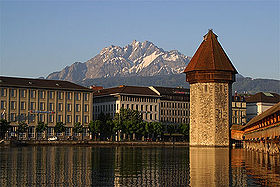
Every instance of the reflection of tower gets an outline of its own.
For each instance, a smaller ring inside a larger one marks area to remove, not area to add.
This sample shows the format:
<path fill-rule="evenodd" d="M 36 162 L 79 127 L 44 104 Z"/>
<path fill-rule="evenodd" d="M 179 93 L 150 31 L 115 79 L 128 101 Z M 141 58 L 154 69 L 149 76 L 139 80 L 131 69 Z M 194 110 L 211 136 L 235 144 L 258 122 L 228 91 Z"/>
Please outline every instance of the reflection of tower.
<path fill-rule="evenodd" d="M 235 80 L 235 75 L 237 72 L 219 43 L 215 34 L 210 30 L 204 37 L 203 41 L 186 68 L 184 72 L 186 75 L 186 79 L 190 84 L 190 145 L 222 146 L 229 146 L 229 130 L 231 119 L 231 88 L 232 84 Z"/>
<path fill-rule="evenodd" d="M 231 149 L 230 152 L 231 156 L 230 154 L 231 171 L 230 176 L 231 174 L 231 186 L 244 186 L 244 184 L 246 184 L 248 179 L 246 173 L 246 171 L 244 167 L 245 163 L 245 154 L 244 149 Z"/>
<path fill-rule="evenodd" d="M 229 186 L 229 148 L 217 148 L 209 147 L 205 148 L 199 147 L 190 147 L 190 186 Z"/>

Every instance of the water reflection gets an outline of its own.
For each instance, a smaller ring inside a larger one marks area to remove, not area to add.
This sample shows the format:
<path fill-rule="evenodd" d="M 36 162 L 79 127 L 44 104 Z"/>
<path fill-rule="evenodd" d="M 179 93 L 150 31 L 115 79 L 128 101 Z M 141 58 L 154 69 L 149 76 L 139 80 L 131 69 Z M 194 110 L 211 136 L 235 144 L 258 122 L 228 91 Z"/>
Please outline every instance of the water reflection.
<path fill-rule="evenodd" d="M 30 146 L 26 147 L 0 147 L 0 186 L 34 186 L 38 185 L 43 186 L 246 186 L 257 185 L 280 186 L 280 160 L 279 156 L 274 156 L 237 149 L 230 150 L 226 148 L 168 147 L 106 147 L 98 146 L 94 147 L 62 146 Z"/>
<path fill-rule="evenodd" d="M 194 147 L 190 147 L 190 182 L 191 186 L 229 186 L 229 149 L 227 148 L 208 148 Z"/>

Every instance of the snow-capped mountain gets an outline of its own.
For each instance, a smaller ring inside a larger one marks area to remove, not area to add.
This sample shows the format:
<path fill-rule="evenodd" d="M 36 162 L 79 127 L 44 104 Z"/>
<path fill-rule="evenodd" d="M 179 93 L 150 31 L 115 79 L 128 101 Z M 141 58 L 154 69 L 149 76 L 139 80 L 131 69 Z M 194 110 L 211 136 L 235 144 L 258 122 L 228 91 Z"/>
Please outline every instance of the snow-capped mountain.
<path fill-rule="evenodd" d="M 166 51 L 156 46 L 152 43 L 148 41 L 143 42 L 135 41 L 135 39 L 132 43 L 124 47 L 116 46 L 112 46 L 102 49 L 100 53 L 91 59 L 84 63 L 78 62 L 66 67 L 61 71 L 52 73 L 48 75 L 47 79 L 51 79 L 66 80 L 74 82 L 82 81 L 86 79 L 90 79 L 106 77 L 113 77 L 136 76 L 145 76 L 164 75 L 177 74 L 182 73 L 184 69 L 187 65 L 191 58 L 180 53 L 176 50 Z"/>

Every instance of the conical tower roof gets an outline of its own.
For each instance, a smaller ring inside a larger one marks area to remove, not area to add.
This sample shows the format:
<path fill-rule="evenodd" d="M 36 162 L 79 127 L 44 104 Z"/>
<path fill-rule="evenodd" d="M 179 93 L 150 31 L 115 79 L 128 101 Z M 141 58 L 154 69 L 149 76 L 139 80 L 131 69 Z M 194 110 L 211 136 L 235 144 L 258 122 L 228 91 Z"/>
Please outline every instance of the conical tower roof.
<path fill-rule="evenodd" d="M 184 71 L 187 75 L 187 80 L 189 82 L 208 82 L 207 79 L 211 82 L 215 80 L 219 81 L 223 81 L 223 78 L 221 76 L 225 71 L 225 75 L 229 75 L 229 73 L 235 75 L 237 72 L 235 68 L 232 64 L 230 60 L 221 46 L 217 39 L 217 35 L 214 34 L 212 30 L 208 30 L 210 31 L 204 36 L 204 40 L 203 41 L 187 66 Z M 188 76 L 189 75 L 194 74 L 194 72 L 203 74 L 204 75 L 211 72 L 212 76 L 204 77 L 198 78 L 198 76 L 192 77 L 194 76 Z M 192 79 L 197 79 L 199 80 L 188 80 L 188 77 Z M 230 81 L 226 77 L 224 81 Z M 219 74 L 219 76 L 213 76 L 215 74 Z M 231 81 L 235 81 L 234 77 Z M 203 80 L 204 81 L 200 80 L 199 79 L 203 79 Z"/>

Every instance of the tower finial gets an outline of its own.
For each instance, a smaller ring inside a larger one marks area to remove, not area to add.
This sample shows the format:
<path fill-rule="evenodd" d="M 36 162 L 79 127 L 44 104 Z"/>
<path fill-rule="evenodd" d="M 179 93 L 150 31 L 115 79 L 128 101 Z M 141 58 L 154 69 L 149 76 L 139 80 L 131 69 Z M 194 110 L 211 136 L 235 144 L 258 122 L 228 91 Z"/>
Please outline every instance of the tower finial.
<path fill-rule="evenodd" d="M 212 28 L 210 28 L 209 30 L 208 28 L 208 32 L 205 36 L 204 34 L 203 40 L 206 41 L 209 36 L 210 35 L 214 35 L 217 39 L 217 37 L 216 33 L 215 35 Z"/>

